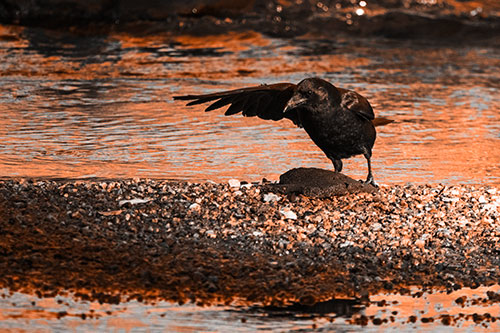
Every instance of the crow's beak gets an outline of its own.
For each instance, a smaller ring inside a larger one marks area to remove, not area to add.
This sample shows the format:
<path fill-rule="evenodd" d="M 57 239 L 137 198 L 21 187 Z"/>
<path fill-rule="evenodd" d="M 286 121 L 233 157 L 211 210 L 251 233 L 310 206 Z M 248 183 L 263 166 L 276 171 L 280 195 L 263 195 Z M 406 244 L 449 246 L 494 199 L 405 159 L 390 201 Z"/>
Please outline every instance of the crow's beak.
<path fill-rule="evenodd" d="M 294 94 L 285 107 L 284 112 L 294 109 L 306 104 L 307 102 L 307 98 L 305 98 L 297 94 Z"/>

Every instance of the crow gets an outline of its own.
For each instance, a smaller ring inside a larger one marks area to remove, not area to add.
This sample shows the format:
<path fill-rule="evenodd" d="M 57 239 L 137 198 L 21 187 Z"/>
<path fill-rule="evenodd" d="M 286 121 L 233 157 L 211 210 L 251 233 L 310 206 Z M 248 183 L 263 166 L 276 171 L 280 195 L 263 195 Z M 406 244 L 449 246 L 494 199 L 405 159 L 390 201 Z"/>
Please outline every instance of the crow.
<path fill-rule="evenodd" d="M 365 183 L 376 186 L 371 169 L 371 162 L 372 150 L 376 137 L 375 126 L 384 125 L 394 121 L 386 118 L 375 118 L 373 110 L 367 99 L 354 91 L 339 88 L 320 78 L 313 77 L 304 79 L 297 84 L 287 83 L 281 83 L 244 88 L 201 95 L 174 96 L 174 99 L 191 101 L 187 105 L 195 105 L 210 102 L 214 102 L 204 110 L 209 111 L 230 105 L 225 112 L 226 116 L 242 112 L 243 116 L 257 116 L 266 120 L 280 120 L 284 118 L 290 119 L 295 125 L 304 129 L 313 141 L 325 154 L 332 161 L 335 172 L 341 172 L 343 165 L 342 160 L 357 155 L 363 154 L 367 161 L 368 173 Z"/>

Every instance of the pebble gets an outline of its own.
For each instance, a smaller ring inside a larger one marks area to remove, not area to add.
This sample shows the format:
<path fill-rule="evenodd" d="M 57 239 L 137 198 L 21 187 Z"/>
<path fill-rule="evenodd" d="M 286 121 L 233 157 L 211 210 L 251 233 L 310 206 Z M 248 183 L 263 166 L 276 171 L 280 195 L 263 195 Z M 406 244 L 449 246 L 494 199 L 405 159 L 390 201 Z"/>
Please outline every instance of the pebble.
<path fill-rule="evenodd" d="M 280 200 L 281 198 L 281 197 L 273 193 L 266 193 L 265 195 L 264 193 L 263 200 L 265 202 L 275 202 Z"/>
<path fill-rule="evenodd" d="M 268 193 L 259 184 L 249 187 L 224 184 L 141 180 L 95 181 L 43 181 L 18 183 L 14 180 L 0 180 L 0 230 L 6 230 L 14 236 L 3 238 L 2 251 L 8 258 L 0 263 L 0 271 L 14 278 L 2 280 L 20 283 L 29 279 L 13 277 L 26 268 L 11 270 L 10 260 L 24 266 L 43 259 L 39 267 L 50 267 L 50 277 L 71 278 L 68 274 L 54 274 L 53 267 L 63 267 L 68 271 L 84 272 L 92 265 L 78 266 L 83 261 L 68 260 L 61 265 L 64 255 L 49 251 L 74 251 L 75 242 L 87 242 L 93 246 L 82 246 L 83 258 L 101 257 L 103 265 L 116 259 L 101 256 L 120 247 L 120 255 L 127 255 L 127 267 L 146 266 L 158 276 L 166 274 L 176 283 L 164 283 L 154 288 L 170 288 L 178 296 L 179 281 L 191 281 L 191 273 L 203 267 L 210 275 L 227 274 L 219 277 L 219 281 L 234 281 L 231 274 L 241 268 L 240 264 L 251 265 L 251 273 L 232 284 L 218 287 L 247 298 L 257 284 L 246 283 L 248 276 L 265 282 L 258 292 L 271 299 L 279 286 L 298 299 L 305 286 L 319 293 L 314 296 L 355 295 L 361 291 L 391 290 L 410 281 L 415 285 L 444 287 L 488 285 L 500 281 L 500 258 L 497 253 L 500 242 L 500 199 L 492 186 L 446 185 L 405 185 L 381 186 L 376 193 L 362 193 L 321 199 L 304 195 L 284 196 Z M 134 274 L 120 272 L 114 276 L 127 286 Z M 42 259 L 26 260 L 34 253 L 43 253 Z M 139 187 L 149 198 L 136 198 Z M 49 239 L 56 234 L 51 247 L 40 241 Z M 276 271 L 269 271 L 269 262 L 277 262 Z M 97 282 L 93 280 L 84 286 L 92 289 Z M 144 285 L 141 281 L 130 281 L 130 285 Z M 64 248 L 58 244 L 68 236 Z M 97 267 L 104 272 L 109 266 Z M 29 246 L 16 246 L 30 241 Z M 150 262 L 145 264 L 144 252 Z M 206 290 L 195 295 L 205 295 Z"/>
<path fill-rule="evenodd" d="M 280 212 L 284 217 L 288 219 L 295 220 L 297 219 L 297 214 L 292 211 L 288 208 L 283 208 L 285 209 L 281 209 Z"/>
<path fill-rule="evenodd" d="M 150 201 L 150 199 L 149 199 L 133 198 L 135 199 L 125 200 L 120 200 L 119 202 L 119 206 L 122 206 L 126 204 L 130 204 L 133 205 L 142 203 L 146 203 Z"/>
<path fill-rule="evenodd" d="M 192 203 L 189 207 L 190 210 L 196 210 L 200 209 L 200 205 L 197 203 Z"/>
<path fill-rule="evenodd" d="M 425 246 L 425 240 L 421 239 L 419 239 L 415 241 L 415 246 L 419 247 L 420 248 L 424 248 Z"/>
<path fill-rule="evenodd" d="M 229 179 L 228 182 L 230 187 L 235 188 L 239 188 L 241 183 L 240 182 L 239 180 L 235 179 Z"/>

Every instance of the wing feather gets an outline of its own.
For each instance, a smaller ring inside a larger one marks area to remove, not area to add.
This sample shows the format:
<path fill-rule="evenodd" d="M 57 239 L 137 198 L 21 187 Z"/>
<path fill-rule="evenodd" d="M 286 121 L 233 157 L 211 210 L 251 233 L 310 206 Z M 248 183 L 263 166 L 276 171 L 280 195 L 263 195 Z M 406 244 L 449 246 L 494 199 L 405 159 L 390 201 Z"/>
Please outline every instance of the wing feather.
<path fill-rule="evenodd" d="M 247 117 L 252 117 L 257 116 L 260 101 L 262 98 L 263 94 L 259 93 L 260 94 L 255 94 L 254 98 L 253 95 L 251 100 L 249 97 L 243 110 L 243 115 Z"/>
<path fill-rule="evenodd" d="M 373 110 L 367 99 L 357 93 L 356 92 L 340 88 L 337 88 L 341 95 L 341 106 L 351 111 L 368 120 L 373 120 L 375 117 Z"/>
<path fill-rule="evenodd" d="M 214 101 L 211 105 L 206 108 L 206 111 L 211 111 L 229 105 L 229 108 L 225 111 L 225 115 L 233 115 L 242 112 L 244 116 L 257 116 L 263 119 L 278 120 L 285 118 L 291 119 L 295 124 L 299 119 L 292 119 L 295 114 L 285 114 L 284 110 L 288 102 L 294 93 L 297 86 L 291 83 L 277 83 L 279 84 L 264 85 L 233 90 L 218 92 L 210 94 L 198 95 L 174 96 L 174 99 L 191 101 L 186 105 L 196 105 Z"/>
<path fill-rule="evenodd" d="M 226 110 L 225 115 L 227 116 L 236 114 L 243 110 L 244 102 L 241 98 L 232 102 L 232 103 L 228 109 Z"/>
<path fill-rule="evenodd" d="M 234 98 L 230 96 L 228 97 L 224 97 L 211 104 L 210 106 L 205 109 L 206 112 L 214 110 L 222 107 L 232 103 L 233 99 Z"/>

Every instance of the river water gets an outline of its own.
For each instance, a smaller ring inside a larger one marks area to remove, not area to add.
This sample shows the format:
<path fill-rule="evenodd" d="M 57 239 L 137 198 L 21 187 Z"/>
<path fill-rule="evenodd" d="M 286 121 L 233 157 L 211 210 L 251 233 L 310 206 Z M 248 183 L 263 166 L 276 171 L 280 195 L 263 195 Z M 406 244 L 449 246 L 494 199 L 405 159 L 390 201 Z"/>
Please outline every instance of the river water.
<path fill-rule="evenodd" d="M 381 184 L 417 183 L 476 184 L 500 184 L 500 53 L 493 46 L 445 45 L 441 42 L 407 41 L 376 39 L 319 38 L 312 35 L 288 39 L 270 38 L 255 32 L 243 32 L 201 37 L 162 34 L 137 37 L 129 34 L 75 35 L 68 32 L 9 26 L 0 27 L 0 177 L 108 178 L 139 177 L 197 181 L 225 181 L 231 178 L 249 181 L 276 180 L 281 174 L 294 167 L 315 167 L 332 169 L 331 163 L 312 142 L 305 132 L 286 120 L 275 122 L 237 116 L 225 117 L 222 110 L 205 113 L 202 106 L 190 107 L 172 99 L 172 95 L 197 94 L 275 82 L 297 82 L 308 76 L 322 77 L 341 87 L 355 90 L 368 98 L 377 115 L 394 119 L 395 123 L 379 128 L 373 159 L 374 177 Z M 363 157 L 344 161 L 344 173 L 358 179 L 366 177 L 366 163 Z"/>
<path fill-rule="evenodd" d="M 253 332 L 257 331 L 294 332 L 358 332 L 405 331 L 434 332 L 468 332 L 487 331 L 494 332 L 500 330 L 500 320 L 490 318 L 500 318 L 500 309 L 497 303 L 488 302 L 487 291 L 500 292 L 500 285 L 473 289 L 466 288 L 450 293 L 440 292 L 406 295 L 381 294 L 370 296 L 371 302 L 360 306 L 349 300 L 338 300 L 325 308 L 326 312 L 300 312 L 243 306 L 212 306 L 202 307 L 191 304 L 178 305 L 161 301 L 153 304 L 147 304 L 131 301 L 114 305 L 95 302 L 81 301 L 65 296 L 42 298 L 21 293 L 13 293 L 0 289 L 0 328 L 15 331 L 56 331 L 101 332 L 105 331 L 122 332 Z M 462 298 L 464 302 L 454 301 Z M 365 322 L 359 321 L 365 317 Z"/>

